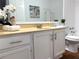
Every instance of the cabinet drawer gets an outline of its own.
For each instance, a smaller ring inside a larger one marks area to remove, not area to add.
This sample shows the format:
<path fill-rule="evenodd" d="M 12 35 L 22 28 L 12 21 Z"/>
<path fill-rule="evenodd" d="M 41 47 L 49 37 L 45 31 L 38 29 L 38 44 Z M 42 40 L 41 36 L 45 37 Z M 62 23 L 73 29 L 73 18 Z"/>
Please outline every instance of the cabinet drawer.
<path fill-rule="evenodd" d="M 0 37 L 0 49 L 3 49 L 16 46 L 24 44 L 30 44 L 31 35 L 29 34 L 19 34 L 15 35 L 11 35 Z"/>

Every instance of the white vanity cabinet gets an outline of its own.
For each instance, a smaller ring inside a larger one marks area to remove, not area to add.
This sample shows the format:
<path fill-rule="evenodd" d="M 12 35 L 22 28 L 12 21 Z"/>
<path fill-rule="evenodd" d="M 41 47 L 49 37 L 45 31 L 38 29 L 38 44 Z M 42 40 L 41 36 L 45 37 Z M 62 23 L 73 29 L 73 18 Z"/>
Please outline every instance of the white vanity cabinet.
<path fill-rule="evenodd" d="M 61 55 L 61 54 L 65 52 L 65 29 L 56 29 L 58 30 L 54 30 L 54 39 L 53 37 L 54 41 L 54 58 Z"/>
<path fill-rule="evenodd" d="M 31 34 L 27 34 L 29 33 L 25 34 L 21 34 L 9 35 L 8 35 L 0 37 L 0 59 L 32 59 L 32 51 L 31 38 Z"/>
<path fill-rule="evenodd" d="M 16 34 L 10 35 L 0 36 L 0 59 L 56 59 L 56 57 L 61 56 L 59 55 L 63 55 L 62 54 L 65 50 L 65 29 L 61 29 L 63 28 L 59 29 L 54 29 L 46 30 L 38 31 L 30 33 L 26 33 Z"/>
<path fill-rule="evenodd" d="M 34 52 L 35 56 L 34 54 L 35 59 L 53 59 L 53 54 L 50 52 L 53 52 L 53 47 L 52 40 L 53 42 L 52 37 L 52 31 L 42 31 L 38 32 L 35 32 L 34 35 Z M 52 48 L 52 49 L 51 50 L 51 48 Z"/>
<path fill-rule="evenodd" d="M 4 56 L 0 57 L 0 59 L 31 59 L 30 48 L 31 47 L 26 46 L 28 47 L 17 48 L 19 49 L 12 50 L 8 52 L 6 52 L 2 54 Z M 5 54 L 6 54 L 6 55 L 5 56 Z"/>

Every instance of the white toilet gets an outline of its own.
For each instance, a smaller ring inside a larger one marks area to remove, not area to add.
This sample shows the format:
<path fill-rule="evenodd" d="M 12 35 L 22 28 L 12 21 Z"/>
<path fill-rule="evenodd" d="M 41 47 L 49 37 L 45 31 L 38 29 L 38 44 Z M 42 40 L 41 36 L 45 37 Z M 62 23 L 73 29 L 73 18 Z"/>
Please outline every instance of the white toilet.
<path fill-rule="evenodd" d="M 69 52 L 74 52 L 74 53 L 78 52 L 79 46 L 79 37 L 78 36 L 74 36 L 68 35 L 65 37 L 66 45 L 66 50 L 71 51 Z"/>

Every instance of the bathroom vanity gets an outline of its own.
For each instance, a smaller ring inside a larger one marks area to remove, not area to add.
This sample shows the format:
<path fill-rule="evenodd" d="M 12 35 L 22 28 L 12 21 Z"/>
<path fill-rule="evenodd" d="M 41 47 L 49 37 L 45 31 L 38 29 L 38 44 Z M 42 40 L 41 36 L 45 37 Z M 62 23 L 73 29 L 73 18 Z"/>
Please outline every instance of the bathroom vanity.
<path fill-rule="evenodd" d="M 35 33 L 34 34 L 34 49 L 35 55 L 35 59 L 54 59 L 61 56 L 61 55 L 65 50 L 65 40 L 64 39 L 65 35 L 63 34 L 65 34 L 64 29 L 56 29 L 58 30 L 53 30 L 43 31 Z"/>
<path fill-rule="evenodd" d="M 65 50 L 65 27 L 52 27 L 50 28 L 40 28 L 42 29 L 38 28 L 39 29 L 33 28 L 25 28 L 18 31 L 12 32 L 8 32 L 4 31 L 4 32 L 1 31 L 2 34 L 0 34 L 0 59 L 54 59 L 61 56 L 62 54 Z"/>

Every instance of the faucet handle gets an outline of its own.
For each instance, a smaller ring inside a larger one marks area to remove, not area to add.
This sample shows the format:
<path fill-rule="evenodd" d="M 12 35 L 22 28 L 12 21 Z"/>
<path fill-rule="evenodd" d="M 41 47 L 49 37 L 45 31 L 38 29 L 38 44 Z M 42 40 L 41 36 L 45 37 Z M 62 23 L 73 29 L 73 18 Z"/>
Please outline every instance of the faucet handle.
<path fill-rule="evenodd" d="M 41 24 L 37 24 L 37 28 L 42 28 L 42 25 Z"/>

